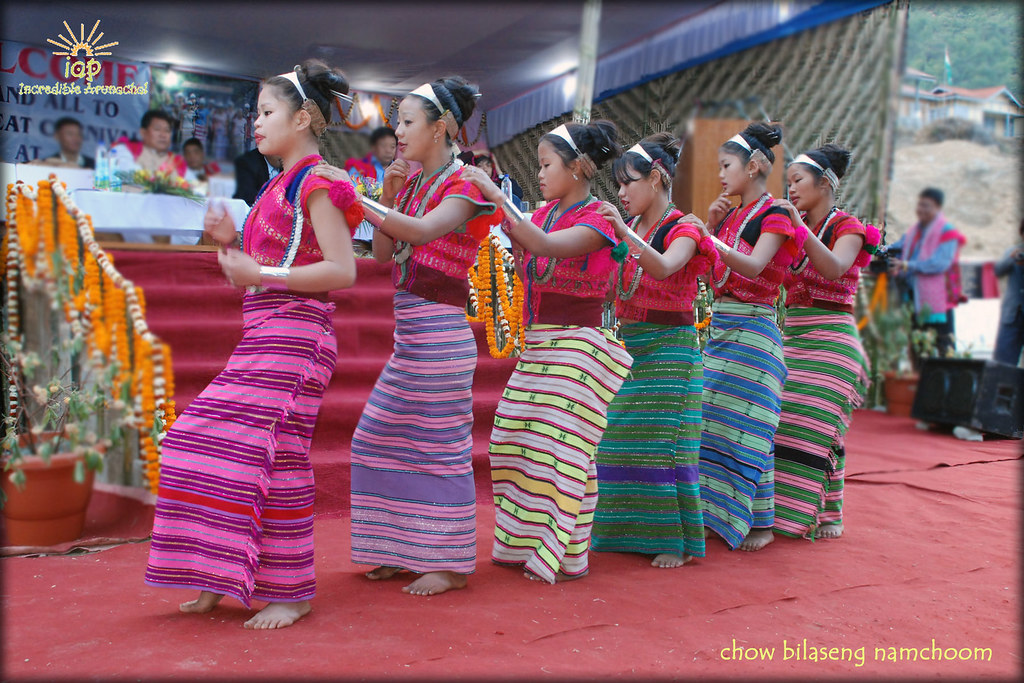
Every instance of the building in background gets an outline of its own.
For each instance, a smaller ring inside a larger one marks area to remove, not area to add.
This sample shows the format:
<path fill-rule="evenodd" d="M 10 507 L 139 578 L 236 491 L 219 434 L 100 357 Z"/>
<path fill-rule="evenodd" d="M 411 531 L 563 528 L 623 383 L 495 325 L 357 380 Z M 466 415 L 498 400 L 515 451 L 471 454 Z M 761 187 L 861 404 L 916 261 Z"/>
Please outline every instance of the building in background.
<path fill-rule="evenodd" d="M 1024 108 L 1016 97 L 1003 85 L 974 89 L 937 84 L 937 77 L 908 67 L 904 73 L 901 87 L 899 107 L 899 124 L 901 128 L 919 129 L 935 121 L 948 118 L 964 119 L 978 124 L 996 138 L 1024 137 Z"/>

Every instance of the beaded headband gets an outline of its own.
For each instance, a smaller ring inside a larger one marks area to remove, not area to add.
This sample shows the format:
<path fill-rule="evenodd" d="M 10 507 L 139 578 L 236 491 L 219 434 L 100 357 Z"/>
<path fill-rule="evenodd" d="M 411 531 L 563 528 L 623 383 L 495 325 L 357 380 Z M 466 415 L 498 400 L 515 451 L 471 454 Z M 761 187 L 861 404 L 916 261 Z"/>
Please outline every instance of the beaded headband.
<path fill-rule="evenodd" d="M 839 179 L 832 168 L 825 169 L 821 165 L 805 154 L 800 154 L 790 163 L 801 163 L 812 167 L 818 169 L 828 182 L 833 191 L 837 191 L 839 184 Z"/>
<path fill-rule="evenodd" d="M 415 95 L 426 100 L 435 106 L 439 112 L 441 112 L 440 118 L 444 123 L 449 137 L 454 140 L 459 130 L 459 126 L 453 113 L 448 109 L 442 106 L 433 89 L 432 84 L 425 83 L 410 92 L 410 95 Z"/>

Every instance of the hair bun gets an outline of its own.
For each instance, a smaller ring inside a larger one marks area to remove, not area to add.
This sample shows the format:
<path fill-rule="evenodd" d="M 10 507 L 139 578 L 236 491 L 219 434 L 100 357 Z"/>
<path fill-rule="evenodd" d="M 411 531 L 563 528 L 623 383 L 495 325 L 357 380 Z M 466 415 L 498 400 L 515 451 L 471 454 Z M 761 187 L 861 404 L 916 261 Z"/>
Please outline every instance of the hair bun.
<path fill-rule="evenodd" d="M 841 146 L 831 143 L 819 147 L 816 151 L 827 160 L 829 165 L 833 170 L 838 178 L 843 178 L 848 168 L 851 157 L 851 152 Z"/>
<path fill-rule="evenodd" d="M 742 132 L 742 136 L 749 141 L 753 141 L 755 146 L 760 147 L 770 162 L 774 163 L 775 157 L 772 148 L 781 143 L 782 137 L 782 130 L 780 126 L 760 122 L 756 122 L 748 125 Z"/>
<path fill-rule="evenodd" d="M 308 59 L 301 64 L 298 71 L 301 78 L 307 84 L 306 95 L 315 102 L 329 123 L 331 116 L 331 102 L 335 99 L 334 91 L 346 95 L 349 91 L 349 84 L 343 72 L 329 66 L 321 60 L 313 59 Z"/>
<path fill-rule="evenodd" d="M 622 153 L 622 148 L 618 141 L 618 130 L 615 124 L 608 120 L 600 119 L 584 125 L 580 124 L 572 125 L 571 133 L 580 150 L 588 155 L 599 169 L 607 161 L 619 157 Z"/>
<path fill-rule="evenodd" d="M 679 161 L 678 160 L 682 145 L 682 140 L 668 131 L 651 134 L 641 141 L 642 144 L 649 144 L 656 147 L 673 162 Z"/>

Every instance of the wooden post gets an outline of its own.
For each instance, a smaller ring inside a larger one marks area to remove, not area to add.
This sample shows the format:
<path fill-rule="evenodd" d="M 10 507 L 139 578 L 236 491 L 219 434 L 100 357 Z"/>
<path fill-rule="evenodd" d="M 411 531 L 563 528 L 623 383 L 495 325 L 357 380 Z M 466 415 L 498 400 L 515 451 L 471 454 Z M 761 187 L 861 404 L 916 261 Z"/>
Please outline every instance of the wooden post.
<path fill-rule="evenodd" d="M 580 41 L 580 56 L 577 74 L 575 101 L 573 113 L 573 122 L 585 124 L 590 122 L 591 115 L 591 106 L 593 102 L 601 10 L 601 0 L 585 0 L 582 17 Z"/>

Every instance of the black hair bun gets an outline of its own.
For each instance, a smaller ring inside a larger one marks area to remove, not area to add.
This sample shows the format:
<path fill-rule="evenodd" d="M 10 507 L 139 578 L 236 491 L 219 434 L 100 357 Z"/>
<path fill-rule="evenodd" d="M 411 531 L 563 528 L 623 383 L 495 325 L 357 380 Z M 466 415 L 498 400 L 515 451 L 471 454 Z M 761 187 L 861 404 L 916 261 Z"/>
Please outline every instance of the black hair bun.
<path fill-rule="evenodd" d="M 442 104 L 450 109 L 455 116 L 457 123 L 461 126 L 472 117 L 475 110 L 477 98 L 479 91 L 478 87 L 460 76 L 453 75 L 436 80 L 432 85 L 436 91 L 441 89 L 440 93 L 435 92 Z M 445 102 L 448 97 L 452 99 L 457 108 L 451 108 L 451 102 Z"/>
<path fill-rule="evenodd" d="M 849 166 L 851 155 L 850 151 L 836 144 L 830 143 L 824 145 L 816 150 L 822 156 L 827 160 L 828 164 L 833 170 L 838 178 L 843 178 Z"/>
<path fill-rule="evenodd" d="M 347 95 L 350 86 L 343 72 L 338 69 L 330 67 L 322 61 L 315 59 L 308 59 L 301 64 L 299 74 L 309 86 L 307 96 L 314 100 L 324 115 L 326 120 L 330 121 L 330 104 L 335 97 L 332 91 Z"/>
<path fill-rule="evenodd" d="M 782 139 L 782 130 L 780 126 L 776 125 L 772 125 L 760 122 L 756 122 L 748 125 L 741 134 L 747 139 L 755 141 L 755 145 L 761 148 L 771 163 L 774 162 L 775 158 L 772 148 L 781 143 Z"/>
<path fill-rule="evenodd" d="M 572 134 L 580 150 L 588 155 L 599 169 L 607 161 L 619 157 L 622 153 L 622 148 L 618 141 L 618 129 L 612 121 L 601 119 L 585 125 L 577 125 Z"/>
<path fill-rule="evenodd" d="M 640 143 L 646 148 L 648 145 L 656 147 L 662 153 L 657 156 L 665 155 L 673 162 L 679 161 L 678 160 L 682 145 L 682 140 L 669 132 L 666 131 L 652 134 L 643 139 Z"/>

